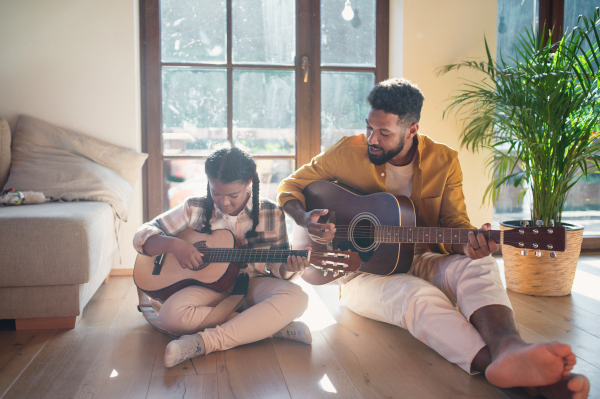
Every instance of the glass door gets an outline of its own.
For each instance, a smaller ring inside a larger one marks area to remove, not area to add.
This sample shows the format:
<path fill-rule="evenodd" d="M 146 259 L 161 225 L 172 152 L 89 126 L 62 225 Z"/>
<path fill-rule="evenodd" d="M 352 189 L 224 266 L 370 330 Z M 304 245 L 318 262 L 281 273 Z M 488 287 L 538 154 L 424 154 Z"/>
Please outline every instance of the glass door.
<path fill-rule="evenodd" d="M 145 171 L 145 221 L 150 219 L 182 202 L 187 196 L 205 196 L 207 184 L 204 169 L 205 158 L 214 146 L 226 141 L 247 147 L 258 164 L 261 180 L 261 195 L 274 200 L 280 181 L 344 135 L 363 134 L 368 107 L 365 98 L 375 82 L 387 78 L 389 7 L 388 0 L 324 0 L 317 2 L 306 0 L 141 0 L 143 149 L 150 154 Z"/>

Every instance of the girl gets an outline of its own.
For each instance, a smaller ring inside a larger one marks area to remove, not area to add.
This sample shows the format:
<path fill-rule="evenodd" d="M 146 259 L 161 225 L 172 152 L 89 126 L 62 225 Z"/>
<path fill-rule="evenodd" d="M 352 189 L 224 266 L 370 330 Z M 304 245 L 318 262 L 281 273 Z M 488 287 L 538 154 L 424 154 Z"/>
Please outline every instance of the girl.
<path fill-rule="evenodd" d="M 312 340 L 310 330 L 303 322 L 291 322 L 307 309 L 308 297 L 299 286 L 288 281 L 309 266 L 306 258 L 288 257 L 287 263 L 255 263 L 240 271 L 249 275 L 249 287 L 241 307 L 247 309 L 241 313 L 233 312 L 224 324 L 198 332 L 199 326 L 215 306 L 230 294 L 232 287 L 227 292 L 219 293 L 201 286 L 189 286 L 175 293 L 162 304 L 157 301 L 152 301 L 153 306 L 166 330 L 182 338 L 169 342 L 165 354 L 165 366 L 170 367 L 190 358 L 272 337 L 290 338 L 310 344 Z M 213 151 L 206 160 L 205 171 L 208 178 L 207 197 L 194 197 L 140 227 L 134 236 L 134 247 L 141 254 L 153 256 L 169 252 L 174 255 L 181 267 L 193 269 L 202 264 L 202 254 L 192 245 L 174 236 L 191 227 L 203 233 L 209 233 L 214 229 L 228 229 L 233 232 L 241 248 L 289 249 L 284 214 L 276 204 L 265 198 L 259 198 L 259 179 L 255 162 L 245 151 L 227 144 Z"/>

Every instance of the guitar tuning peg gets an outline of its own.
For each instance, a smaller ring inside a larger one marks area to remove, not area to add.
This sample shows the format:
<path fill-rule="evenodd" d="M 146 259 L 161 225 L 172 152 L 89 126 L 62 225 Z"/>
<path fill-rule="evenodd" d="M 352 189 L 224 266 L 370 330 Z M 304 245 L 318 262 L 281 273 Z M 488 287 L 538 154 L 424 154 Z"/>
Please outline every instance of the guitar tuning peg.
<path fill-rule="evenodd" d="M 528 255 L 528 251 L 526 250 L 521 250 L 520 253 L 522 256 L 526 256 Z"/>
<path fill-rule="evenodd" d="M 543 255 L 542 251 L 540 250 L 536 250 L 535 252 L 535 256 L 538 257 L 542 257 Z"/>
<path fill-rule="evenodd" d="M 543 226 L 543 221 L 541 220 L 537 220 L 536 223 L 536 225 L 538 228 Z"/>
<path fill-rule="evenodd" d="M 520 223 L 522 227 L 528 227 L 529 225 L 529 221 L 521 221 L 521 223 Z"/>
<path fill-rule="evenodd" d="M 555 227 L 555 222 L 552 218 L 550 221 L 551 227 Z"/>
<path fill-rule="evenodd" d="M 333 277 L 337 277 L 338 276 L 340 272 L 336 270 L 333 275 Z"/>
<path fill-rule="evenodd" d="M 552 258 L 556 258 L 557 256 L 556 251 L 555 253 L 554 251 L 550 253 L 550 257 Z"/>
<path fill-rule="evenodd" d="M 329 270 L 325 269 L 322 271 L 324 272 L 324 276 L 327 276 L 328 272 L 328 271 Z"/>

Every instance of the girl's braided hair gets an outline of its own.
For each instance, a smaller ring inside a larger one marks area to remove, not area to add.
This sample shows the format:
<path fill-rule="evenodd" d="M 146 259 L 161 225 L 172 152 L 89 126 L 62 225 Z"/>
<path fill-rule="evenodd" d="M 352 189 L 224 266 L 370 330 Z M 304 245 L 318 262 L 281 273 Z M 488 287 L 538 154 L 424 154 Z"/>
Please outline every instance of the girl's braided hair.
<path fill-rule="evenodd" d="M 245 238 L 257 237 L 256 228 L 259 222 L 259 179 L 256 164 L 249 154 L 244 150 L 227 143 L 219 146 L 211 152 L 205 163 L 205 172 L 209 179 L 218 180 L 223 184 L 227 184 L 235 182 L 241 182 L 245 184 L 252 179 L 252 218 L 253 222 L 252 229 L 245 233 Z M 206 200 L 204 204 L 204 225 L 200 232 L 205 233 L 209 233 L 212 231 L 210 221 L 214 207 L 214 202 L 211 195 L 210 184 L 207 184 L 207 193 Z"/>

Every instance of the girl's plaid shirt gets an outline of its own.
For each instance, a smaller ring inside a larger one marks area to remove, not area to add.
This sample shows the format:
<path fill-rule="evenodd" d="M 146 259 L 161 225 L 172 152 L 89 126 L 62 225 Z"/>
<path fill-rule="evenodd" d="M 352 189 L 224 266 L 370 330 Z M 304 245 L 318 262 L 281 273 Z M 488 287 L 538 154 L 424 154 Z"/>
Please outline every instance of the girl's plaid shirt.
<path fill-rule="evenodd" d="M 245 249 L 259 249 L 290 250 L 284 214 L 278 205 L 266 198 L 260 198 L 259 222 L 256 229 L 258 236 L 250 239 L 245 238 L 245 232 L 252 228 L 252 204 L 250 200 L 239 214 L 235 230 L 230 226 L 228 215 L 220 211 L 215 205 L 211 218 L 212 230 L 227 229 L 233 232 L 238 246 Z M 143 251 L 143 246 L 149 237 L 160 234 L 171 236 L 175 236 L 187 229 L 191 228 L 200 231 L 204 225 L 204 209 L 205 197 L 190 197 L 185 202 L 170 210 L 160 215 L 151 221 L 142 225 L 137 231 L 133 240 L 134 247 L 140 254 L 150 256 Z M 280 279 L 279 269 L 280 263 L 251 263 L 244 271 L 251 276 L 272 274 Z"/>

